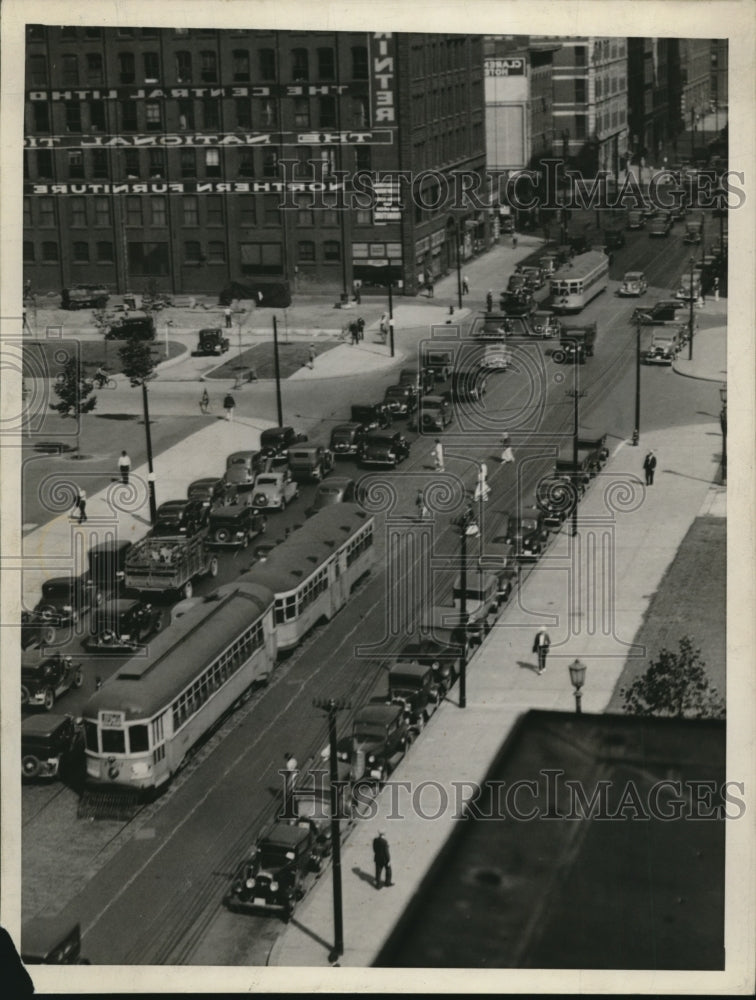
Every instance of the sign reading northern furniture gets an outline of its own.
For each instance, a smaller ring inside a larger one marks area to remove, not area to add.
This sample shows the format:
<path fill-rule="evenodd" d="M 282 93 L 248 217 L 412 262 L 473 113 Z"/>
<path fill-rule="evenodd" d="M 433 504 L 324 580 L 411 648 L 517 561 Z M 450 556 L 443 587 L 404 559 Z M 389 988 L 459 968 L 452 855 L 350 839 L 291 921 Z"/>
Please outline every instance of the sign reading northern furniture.
<path fill-rule="evenodd" d="M 24 194 L 32 195 L 133 194 L 204 193 L 250 193 L 319 192 L 337 192 L 342 190 L 342 184 L 336 181 L 330 182 L 308 181 L 286 183 L 278 181 L 243 182 L 211 181 L 185 181 L 177 182 L 155 181 L 154 182 L 84 183 L 52 183 L 46 184 L 24 183 Z"/>

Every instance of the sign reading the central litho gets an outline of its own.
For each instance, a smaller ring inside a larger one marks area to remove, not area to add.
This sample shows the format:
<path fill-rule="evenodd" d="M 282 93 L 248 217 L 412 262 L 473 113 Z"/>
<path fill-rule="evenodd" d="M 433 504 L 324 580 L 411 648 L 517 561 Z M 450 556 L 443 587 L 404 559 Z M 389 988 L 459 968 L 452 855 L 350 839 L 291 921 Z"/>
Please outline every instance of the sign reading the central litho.
<path fill-rule="evenodd" d="M 279 145 L 391 145 L 393 141 L 393 130 L 389 129 L 374 130 L 333 131 L 323 132 L 245 132 L 205 134 L 195 133 L 119 135 L 94 135 L 25 136 L 24 148 L 79 148 L 84 149 L 182 147 L 236 147 Z"/>

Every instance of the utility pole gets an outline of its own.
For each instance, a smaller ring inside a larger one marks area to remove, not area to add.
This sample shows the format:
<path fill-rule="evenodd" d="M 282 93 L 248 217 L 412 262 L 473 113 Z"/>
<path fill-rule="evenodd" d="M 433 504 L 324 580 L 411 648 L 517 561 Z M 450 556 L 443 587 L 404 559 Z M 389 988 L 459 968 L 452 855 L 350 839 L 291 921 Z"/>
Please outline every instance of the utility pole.
<path fill-rule="evenodd" d="M 146 381 L 143 377 L 141 384 L 143 399 L 143 405 L 145 424 L 147 456 L 148 464 L 148 482 L 149 498 L 150 520 L 152 525 L 155 525 L 157 511 L 156 498 L 155 478 L 153 466 L 153 458 L 147 388 Z"/>
<path fill-rule="evenodd" d="M 575 372 L 574 389 L 568 390 L 567 395 L 573 398 L 574 403 L 573 416 L 573 468 L 572 479 L 574 490 L 574 501 L 572 513 L 572 523 L 571 534 L 574 538 L 578 532 L 578 495 L 580 487 L 578 465 L 579 414 L 579 399 L 586 394 L 584 390 L 579 390 L 577 361 L 575 361 Z"/>
<path fill-rule="evenodd" d="M 392 278 L 391 274 L 389 271 L 388 286 L 389 323 L 390 349 L 390 356 L 393 358 L 395 354 L 394 329 L 393 311 Z M 392 266 L 389 263 L 389 268 Z"/>
<path fill-rule="evenodd" d="M 641 391 L 641 335 L 642 325 L 639 319 L 636 323 L 636 374 L 635 397 L 635 419 L 632 443 L 636 447 L 639 443 L 640 423 Z"/>
<path fill-rule="evenodd" d="M 278 427 L 283 426 L 283 417 L 281 393 L 280 371 L 277 328 L 277 320 L 274 315 L 273 320 L 274 365 L 274 370 L 276 390 L 277 415 L 278 421 Z"/>
<path fill-rule="evenodd" d="M 688 361 L 692 360 L 693 356 L 694 317 L 694 270 L 693 272 L 694 259 L 692 254 L 689 259 L 690 277 L 689 308 L 689 339 L 688 344 L 689 348 Z"/>
<path fill-rule="evenodd" d="M 456 225 L 456 252 L 457 274 L 457 281 L 458 303 L 459 308 L 461 311 L 463 305 L 462 296 L 462 268 L 459 218 L 455 219 Z"/>

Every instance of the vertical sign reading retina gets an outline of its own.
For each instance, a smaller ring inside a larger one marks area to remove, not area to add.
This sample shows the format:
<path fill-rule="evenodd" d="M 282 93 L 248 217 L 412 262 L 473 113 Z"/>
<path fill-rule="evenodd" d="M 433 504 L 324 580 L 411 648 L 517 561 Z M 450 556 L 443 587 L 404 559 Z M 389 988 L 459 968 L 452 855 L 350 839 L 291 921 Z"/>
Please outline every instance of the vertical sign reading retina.
<path fill-rule="evenodd" d="M 396 124 L 395 92 L 395 66 L 393 33 L 374 33 L 372 37 L 371 56 L 371 77 L 373 125 L 382 122 Z"/>

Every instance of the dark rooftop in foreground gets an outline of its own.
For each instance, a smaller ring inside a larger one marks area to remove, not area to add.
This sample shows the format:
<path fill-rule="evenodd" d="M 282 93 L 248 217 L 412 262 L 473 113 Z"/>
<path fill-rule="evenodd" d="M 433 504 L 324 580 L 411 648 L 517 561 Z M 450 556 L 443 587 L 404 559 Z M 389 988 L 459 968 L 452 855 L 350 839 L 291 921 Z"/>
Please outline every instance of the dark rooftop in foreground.
<path fill-rule="evenodd" d="M 461 821 L 375 962 L 380 967 L 417 967 L 720 970 L 724 968 L 724 899 L 725 821 L 717 811 L 717 798 L 705 789 L 697 813 L 715 818 L 683 818 L 695 812 L 693 783 L 711 782 L 720 789 L 725 780 L 725 724 L 721 722 L 531 711 L 515 726 L 488 775 L 474 816 Z M 582 819 L 576 795 L 565 782 L 580 786 L 587 803 L 598 789 L 605 788 L 604 818 Z M 511 817 L 536 810 L 537 818 L 526 820 Z M 637 810 L 651 818 L 634 818 Z M 515 797 L 511 786 L 520 783 Z"/>

